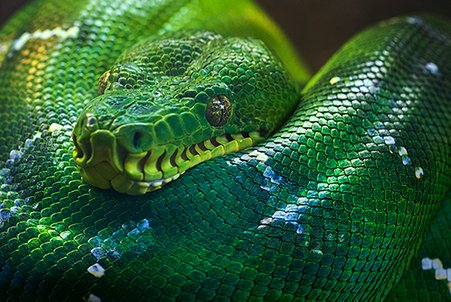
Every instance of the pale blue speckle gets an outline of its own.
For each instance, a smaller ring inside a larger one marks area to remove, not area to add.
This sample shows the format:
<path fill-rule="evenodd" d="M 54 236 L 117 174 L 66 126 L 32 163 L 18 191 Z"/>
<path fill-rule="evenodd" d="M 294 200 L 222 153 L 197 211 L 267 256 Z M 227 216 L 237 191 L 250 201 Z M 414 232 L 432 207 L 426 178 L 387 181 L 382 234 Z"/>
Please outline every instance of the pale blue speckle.
<path fill-rule="evenodd" d="M 417 179 L 423 178 L 422 177 L 424 174 L 424 172 L 422 168 L 420 167 L 416 167 L 415 171 L 415 175 Z"/>
<path fill-rule="evenodd" d="M 404 157 L 403 155 L 402 160 L 403 165 L 409 165 L 411 161 L 409 157 L 405 156 Z"/>
<path fill-rule="evenodd" d="M 4 168 L 3 167 L 0 171 L 0 176 L 8 176 L 10 171 L 10 169 Z"/>
<path fill-rule="evenodd" d="M 91 252 L 96 258 L 98 260 L 104 256 L 105 254 L 105 250 L 104 252 L 103 248 L 99 247 L 94 247 L 96 248 L 91 249 Z"/>
<path fill-rule="evenodd" d="M 303 230 L 302 225 L 298 224 L 297 226 L 296 233 L 298 234 L 302 234 L 303 232 Z"/>
<path fill-rule="evenodd" d="M 11 213 L 9 211 L 2 209 L 0 211 L 0 222 L 6 221 L 7 220 L 11 217 Z"/>
<path fill-rule="evenodd" d="M 407 156 L 408 154 L 407 149 L 404 147 L 400 147 L 398 151 L 398 154 L 401 156 Z"/>
<path fill-rule="evenodd" d="M 142 232 L 137 228 L 134 229 L 127 233 L 128 236 L 133 238 L 139 236 L 139 234 Z"/>
<path fill-rule="evenodd" d="M 105 270 L 100 264 L 96 263 L 88 267 L 87 271 L 95 277 L 98 278 L 102 277 L 105 273 Z"/>
<path fill-rule="evenodd" d="M 439 69 L 437 65 L 434 63 L 430 62 L 425 65 L 426 72 L 427 71 L 434 75 L 438 75 L 439 73 Z"/>
<path fill-rule="evenodd" d="M 138 228 L 142 231 L 144 231 L 150 228 L 150 225 L 149 220 L 145 219 L 144 219 L 140 221 L 137 225 Z"/>
<path fill-rule="evenodd" d="M 368 134 L 372 136 L 376 136 L 377 134 L 377 133 L 376 129 L 371 128 L 367 130 Z"/>
<path fill-rule="evenodd" d="M 95 236 L 89 239 L 88 242 L 92 247 L 91 252 L 98 260 L 102 257 L 108 257 L 114 259 L 119 259 L 124 252 L 129 251 L 133 251 L 138 254 L 143 252 L 153 243 L 150 224 L 148 219 L 143 219 L 137 223 L 129 221 L 125 223 L 115 231 L 112 230 L 109 235 L 103 232 L 101 237 L 99 236 Z M 127 237 L 134 239 L 137 243 L 125 246 L 121 246 L 119 243 Z"/>
<path fill-rule="evenodd" d="M 395 144 L 395 140 L 394 138 L 390 136 L 386 136 L 385 138 L 384 136 L 384 140 L 385 144 L 389 145 L 393 145 Z"/>
<path fill-rule="evenodd" d="M 264 172 L 263 171 L 263 176 L 267 178 L 273 178 L 275 173 L 274 172 L 270 166 L 267 166 Z"/>
<path fill-rule="evenodd" d="M 410 17 L 407 17 L 407 20 L 406 21 L 410 24 L 417 24 L 419 25 L 423 23 L 422 19 L 418 17 L 414 16 Z"/>
<path fill-rule="evenodd" d="M 374 125 L 376 129 L 382 129 L 384 128 L 384 124 L 383 123 L 378 121 L 379 122 L 375 122 Z"/>
<path fill-rule="evenodd" d="M 88 243 L 95 246 L 99 246 L 102 242 L 103 241 L 99 238 L 101 237 L 95 236 L 91 238 L 88 241 Z"/>
<path fill-rule="evenodd" d="M 373 139 L 374 143 L 379 144 L 384 143 L 384 139 L 380 136 L 377 136 L 373 137 Z"/>
<path fill-rule="evenodd" d="M 298 213 L 292 212 L 288 212 L 285 216 L 285 220 L 290 221 L 296 221 L 298 219 L 299 215 Z"/>

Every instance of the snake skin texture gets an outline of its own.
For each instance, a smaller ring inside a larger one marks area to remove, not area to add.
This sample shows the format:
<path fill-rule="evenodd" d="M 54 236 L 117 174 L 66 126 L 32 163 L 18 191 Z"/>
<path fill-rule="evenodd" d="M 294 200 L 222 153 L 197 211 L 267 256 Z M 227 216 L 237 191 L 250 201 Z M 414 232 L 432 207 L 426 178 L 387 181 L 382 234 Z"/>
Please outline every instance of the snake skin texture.
<path fill-rule="evenodd" d="M 138 195 L 158 189 L 164 184 L 178 178 L 187 169 L 204 161 L 241 150 L 256 144 L 277 130 L 293 113 L 299 101 L 299 84 L 289 76 L 283 65 L 261 41 L 250 38 L 225 37 L 207 32 L 183 33 L 148 40 L 129 50 L 99 80 L 99 96 L 90 102 L 80 115 L 73 131 L 74 151 L 75 162 L 80 166 L 80 173 L 86 182 L 103 189 L 114 188 L 117 192 Z"/>
<path fill-rule="evenodd" d="M 264 40 L 278 55 L 300 83 L 307 79 L 307 74 L 292 54 L 292 50 L 281 34 L 260 10 L 247 1 L 153 1 L 43 1 L 35 2 L 23 10 L 0 31 L 0 292 L 2 300 L 15 301 L 192 301 L 196 300 L 277 301 L 326 300 L 330 301 L 391 300 L 450 300 L 451 296 L 446 274 L 451 265 L 450 245 L 451 129 L 451 26 L 448 20 L 426 17 L 404 17 L 390 20 L 361 33 L 345 45 L 303 89 L 298 109 L 285 125 L 266 142 L 246 151 L 214 159 L 188 170 L 183 176 L 159 190 L 140 196 L 128 196 L 109 190 L 97 189 L 83 182 L 72 158 L 71 131 L 87 100 L 97 96 L 97 80 L 122 52 L 144 37 L 189 28 L 216 31 L 222 34 L 254 35 Z"/>

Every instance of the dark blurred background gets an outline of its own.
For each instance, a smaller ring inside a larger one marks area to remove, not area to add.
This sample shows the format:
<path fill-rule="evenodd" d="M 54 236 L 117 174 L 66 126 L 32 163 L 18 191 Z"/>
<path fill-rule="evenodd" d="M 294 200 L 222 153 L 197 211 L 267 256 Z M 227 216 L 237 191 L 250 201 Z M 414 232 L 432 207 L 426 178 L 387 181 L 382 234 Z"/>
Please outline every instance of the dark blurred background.
<path fill-rule="evenodd" d="M 440 14 L 451 19 L 451 0 L 343 0 L 339 1 L 323 0 L 255 0 L 276 20 L 296 46 L 299 52 L 306 62 L 310 66 L 312 71 L 316 71 L 333 53 L 345 41 L 360 30 L 373 23 L 390 17 L 412 13 L 424 12 Z M 24 4 L 27 0 L 0 0 L 0 25 L 4 22 L 12 12 Z"/>

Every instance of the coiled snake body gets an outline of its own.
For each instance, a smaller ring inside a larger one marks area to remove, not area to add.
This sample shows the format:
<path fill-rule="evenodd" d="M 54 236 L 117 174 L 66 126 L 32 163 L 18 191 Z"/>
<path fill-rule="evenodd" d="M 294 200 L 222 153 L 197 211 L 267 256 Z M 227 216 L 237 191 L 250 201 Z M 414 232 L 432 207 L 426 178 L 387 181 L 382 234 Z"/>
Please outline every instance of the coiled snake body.
<path fill-rule="evenodd" d="M 344 46 L 302 90 L 298 107 L 285 124 L 265 141 L 247 150 L 209 160 L 186 171 L 180 178 L 151 193 L 133 196 L 96 188 L 82 181 L 77 164 L 90 148 L 76 141 L 80 134 L 75 132 L 76 161 L 73 157 L 72 129 L 84 107 L 85 126 L 94 125 L 86 114 L 100 90 L 108 97 L 107 73 L 121 53 L 142 40 L 183 34 L 216 37 L 252 36 L 263 41 L 275 53 L 265 66 L 271 71 L 278 57 L 288 70 L 261 84 L 253 96 L 263 101 L 266 91 L 283 100 L 297 101 L 297 87 L 280 83 L 306 83 L 308 76 L 290 46 L 274 24 L 250 1 L 155 0 L 151 1 L 59 1 L 43 0 L 32 3 L 2 28 L 0 35 L 0 151 L 2 161 L 0 177 L 0 294 L 7 300 L 101 301 L 168 300 L 312 300 L 449 300 L 451 255 L 449 251 L 451 162 L 451 26 L 448 21 L 430 17 L 404 17 L 390 20 L 361 33 Z M 196 76 L 197 87 L 210 87 L 215 109 L 237 101 L 239 82 L 232 87 L 220 82 L 213 69 Z M 145 77 L 158 88 L 148 92 L 151 96 L 182 95 L 185 83 L 161 85 Z M 131 131 L 120 138 L 140 152 L 146 134 Z M 225 61 L 232 80 L 245 74 L 254 64 L 242 66 Z M 222 127 L 229 113 L 207 115 L 208 122 Z M 161 186 L 160 180 L 150 179 L 144 191 Z M 145 165 L 134 165 L 164 174 L 164 161 L 151 170 Z M 237 45 L 224 43 L 219 50 L 225 54 Z M 102 116 L 111 116 L 119 124 L 118 118 L 109 106 Z M 123 74 L 137 69 L 126 62 L 121 68 Z M 125 192 L 133 186 L 123 182 L 115 187 Z M 239 133 L 242 142 L 252 135 L 247 129 Z M 166 68 L 164 54 L 156 63 Z M 99 171 L 105 176 L 109 180 L 109 169 Z M 147 178 L 151 173 L 143 172 L 136 177 Z M 180 89 L 173 95 L 164 88 Z M 293 105 L 282 105 L 290 114 Z M 100 87 L 95 83 L 102 74 Z"/>

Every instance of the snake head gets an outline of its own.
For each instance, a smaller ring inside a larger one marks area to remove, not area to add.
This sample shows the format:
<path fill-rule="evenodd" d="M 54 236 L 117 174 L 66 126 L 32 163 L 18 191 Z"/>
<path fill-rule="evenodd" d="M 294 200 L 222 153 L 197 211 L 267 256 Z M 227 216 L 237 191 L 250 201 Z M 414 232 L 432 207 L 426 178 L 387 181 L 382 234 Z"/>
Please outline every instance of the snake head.
<path fill-rule="evenodd" d="M 202 162 L 221 155 L 239 151 L 256 144 L 276 130 L 296 109 L 298 97 L 298 85 L 287 73 L 280 62 L 261 41 L 248 38 L 227 38 L 208 32 L 196 32 L 164 37 L 157 40 L 148 40 L 137 45 L 123 54 L 114 66 L 100 77 L 98 86 L 99 96 L 89 102 L 81 114 L 73 131 L 74 157 L 84 179 L 93 185 L 102 188 L 113 188 L 120 192 L 131 194 L 142 194 L 156 189 L 177 178 L 188 169 Z"/>

